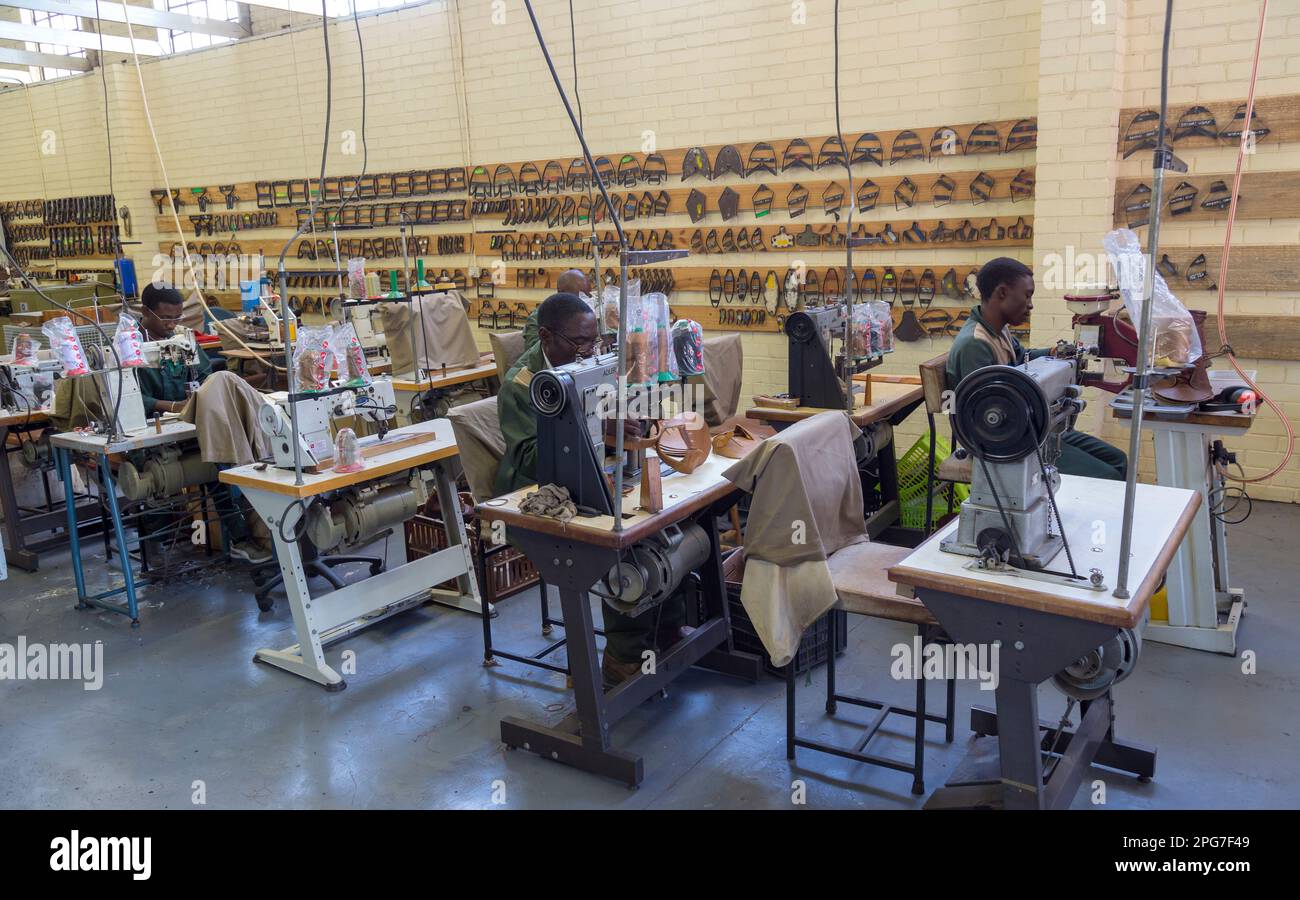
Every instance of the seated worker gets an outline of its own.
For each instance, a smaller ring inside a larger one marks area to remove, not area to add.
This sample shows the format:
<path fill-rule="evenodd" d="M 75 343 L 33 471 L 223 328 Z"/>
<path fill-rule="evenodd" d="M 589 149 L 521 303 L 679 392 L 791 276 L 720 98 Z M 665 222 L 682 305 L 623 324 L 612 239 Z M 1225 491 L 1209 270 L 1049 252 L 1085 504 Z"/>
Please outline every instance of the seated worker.
<path fill-rule="evenodd" d="M 538 307 L 538 339 L 508 372 L 498 397 L 498 411 L 506 452 L 497 474 L 495 490 L 499 496 L 536 483 L 537 429 L 535 410 L 530 398 L 529 387 L 534 373 L 590 356 L 600 335 L 595 314 L 575 293 L 555 293 Z M 606 646 L 602 661 L 602 675 L 607 687 L 613 687 L 639 672 L 644 650 L 665 649 L 681 636 L 685 610 L 681 597 L 676 597 L 638 617 L 629 617 L 602 604 Z M 625 437 L 641 437 L 640 423 L 629 420 L 624 423 Z"/>
<path fill-rule="evenodd" d="M 946 367 L 948 389 L 954 390 L 965 376 L 978 369 L 991 365 L 1020 365 L 1029 360 L 1053 353 L 1050 349 L 1025 350 L 1010 332 L 1010 327 L 1025 323 L 1033 307 L 1034 279 L 1031 270 L 1018 260 L 1003 257 L 991 260 L 980 269 L 977 278 L 980 302 L 956 337 L 949 351 Z M 1124 452 L 1097 438 L 1071 429 L 1063 435 L 1058 470 L 1065 474 L 1125 481 L 1127 470 L 1127 458 Z"/>
<path fill-rule="evenodd" d="M 223 468 L 251 463 L 270 452 L 257 421 L 257 411 L 264 402 L 259 393 L 231 371 L 215 371 L 203 348 L 199 348 L 194 364 L 182 367 L 165 363 L 159 367 L 140 367 L 136 372 L 146 416 L 165 413 L 181 413 L 183 419 L 197 426 L 202 459 Z M 255 511 L 242 508 L 247 502 L 228 486 L 220 482 L 212 488 L 213 501 L 225 527 L 232 557 L 256 564 L 271 560 L 270 539 Z M 165 340 L 173 335 L 182 317 L 184 299 L 178 290 L 150 282 L 141 293 L 143 312 L 141 319 L 146 341 Z M 189 391 L 192 381 L 200 386 L 196 392 Z M 249 527 L 250 522 L 261 534 L 254 534 Z"/>
<path fill-rule="evenodd" d="M 576 269 L 571 269 L 562 273 L 556 281 L 556 293 L 578 295 L 584 293 L 589 294 L 591 290 L 589 281 L 586 274 Z M 538 340 L 538 317 L 540 305 L 529 314 L 523 329 L 524 345 L 526 349 L 531 348 Z"/>

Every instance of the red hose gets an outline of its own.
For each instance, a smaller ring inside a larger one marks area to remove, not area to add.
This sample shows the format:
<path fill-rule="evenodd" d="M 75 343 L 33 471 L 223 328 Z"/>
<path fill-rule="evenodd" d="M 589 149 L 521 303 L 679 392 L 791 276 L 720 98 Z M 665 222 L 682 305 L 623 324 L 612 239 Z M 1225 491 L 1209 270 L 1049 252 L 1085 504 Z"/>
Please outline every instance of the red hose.
<path fill-rule="evenodd" d="M 1226 287 L 1233 226 L 1236 215 L 1244 160 L 1252 134 L 1255 91 L 1268 5 L 1268 0 L 1261 0 L 1259 24 L 1246 105 L 1244 125 L 1239 146 L 1218 279 L 1218 328 L 1221 345 L 1228 346 L 1224 315 Z M 1284 411 L 1245 372 L 1232 352 L 1226 356 L 1235 370 L 1264 403 L 1277 414 L 1287 432 L 1287 447 L 1283 459 L 1266 474 L 1252 478 L 1238 477 L 1224 472 L 1225 477 L 1244 483 L 1262 482 L 1278 474 L 1292 458 L 1295 444 L 1295 431 Z"/>

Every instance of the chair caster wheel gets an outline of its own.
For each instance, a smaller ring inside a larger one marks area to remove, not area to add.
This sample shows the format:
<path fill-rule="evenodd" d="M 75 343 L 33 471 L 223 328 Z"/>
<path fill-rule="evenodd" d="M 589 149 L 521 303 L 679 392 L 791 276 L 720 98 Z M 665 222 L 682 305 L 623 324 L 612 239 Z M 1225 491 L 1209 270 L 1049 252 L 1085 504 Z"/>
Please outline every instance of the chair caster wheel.
<path fill-rule="evenodd" d="M 257 600 L 257 606 L 261 612 L 271 612 L 274 606 L 274 601 L 269 598 Z"/>
<path fill-rule="evenodd" d="M 915 781 L 912 786 L 911 791 L 912 795 L 920 796 L 924 794 L 924 783 L 920 781 Z"/>

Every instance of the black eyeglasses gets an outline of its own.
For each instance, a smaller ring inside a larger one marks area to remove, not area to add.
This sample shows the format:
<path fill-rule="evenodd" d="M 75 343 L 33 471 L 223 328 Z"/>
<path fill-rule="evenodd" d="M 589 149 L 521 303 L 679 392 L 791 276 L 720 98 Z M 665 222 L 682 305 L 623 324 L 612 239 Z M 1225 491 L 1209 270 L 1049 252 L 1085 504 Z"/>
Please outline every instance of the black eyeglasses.
<path fill-rule="evenodd" d="M 593 351 L 598 339 L 598 338 L 576 340 L 567 336 L 560 332 L 552 332 L 552 334 L 566 343 L 572 349 L 577 353 L 581 355 L 588 355 Z"/>

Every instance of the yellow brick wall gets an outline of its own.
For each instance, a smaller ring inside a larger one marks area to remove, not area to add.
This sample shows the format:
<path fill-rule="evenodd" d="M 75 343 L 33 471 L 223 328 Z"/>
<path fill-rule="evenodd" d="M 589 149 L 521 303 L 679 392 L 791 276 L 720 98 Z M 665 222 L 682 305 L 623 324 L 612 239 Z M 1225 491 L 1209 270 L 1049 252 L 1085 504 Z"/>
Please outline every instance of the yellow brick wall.
<path fill-rule="evenodd" d="M 842 12 L 841 94 L 844 131 L 885 130 L 1039 116 L 1039 151 L 983 159 L 997 167 L 1038 165 L 1035 246 L 1008 253 L 1042 268 L 1045 256 L 1073 247 L 1095 253 L 1109 223 L 1114 181 L 1142 171 L 1142 160 L 1117 161 L 1114 153 L 1120 107 L 1152 102 L 1163 3 L 1153 0 L 902 0 L 847 5 Z M 642 149 L 649 132 L 659 149 L 831 133 L 831 4 L 765 0 L 578 0 L 577 45 L 582 102 L 589 145 L 596 155 Z M 540 56 L 522 2 L 438 2 L 362 17 L 368 67 L 370 171 L 575 156 L 579 149 Z M 319 169 L 324 87 L 321 30 L 302 16 L 262 12 L 254 15 L 255 38 L 141 66 L 169 178 L 174 186 L 312 175 Z M 106 189 L 102 97 L 97 73 L 1 94 L 0 199 L 101 192 Z M 1243 61 L 1253 38 L 1253 3 L 1180 1 L 1173 102 L 1244 95 Z M 109 65 L 117 196 L 134 214 L 137 264 L 146 278 L 159 240 L 148 190 L 163 183 L 145 125 L 133 66 Z M 335 78 L 329 174 L 359 172 L 361 155 L 343 155 L 345 132 L 360 132 L 358 56 L 351 19 L 329 26 Z M 1294 64 L 1300 14 L 1284 8 L 1274 12 L 1260 94 L 1300 93 L 1300 72 Z M 745 335 L 745 396 L 785 389 L 785 342 L 774 334 Z M 921 269 L 939 262 L 978 265 L 993 253 L 962 249 L 861 252 L 855 264 Z M 567 89 L 573 86 L 567 3 L 541 3 L 540 23 Z M 1300 363 L 1250 363 L 1300 418 Z M 1059 294 L 1039 287 L 1033 341 L 1040 344 L 1069 331 Z M 1245 448 L 1248 470 L 1272 464 L 1281 437 L 1266 413 Z M 1290 243 L 1300 237 L 1300 223 L 1290 220 L 1239 225 L 1240 243 Z M 948 338 L 901 345 L 881 370 L 912 373 L 919 362 L 947 349 Z M 1227 312 L 1297 313 L 1295 295 L 1231 295 Z M 930 164 L 909 162 L 886 168 L 888 174 L 922 175 L 979 168 L 978 156 Z M 1300 168 L 1300 148 L 1262 145 L 1251 170 Z M 1212 228 L 1190 224 L 1165 232 L 1173 245 L 1218 242 Z M 1294 501 L 1300 489 L 1294 467 L 1279 480 L 1252 493 Z M 1229 150 L 1200 150 L 1193 159 L 1198 171 L 1228 171 Z M 981 206 L 980 215 L 1024 214 L 1029 206 L 1004 202 Z M 772 260 L 736 255 L 724 261 L 735 268 L 773 267 Z M 61 136 L 56 154 L 40 153 L 40 136 L 49 129 Z M 924 418 L 917 416 L 901 430 L 903 449 L 919 434 Z M 469 256 L 430 261 L 437 267 L 473 267 Z M 840 254 L 809 254 L 809 265 L 832 266 Z M 952 215 L 919 203 L 913 217 Z M 706 303 L 706 296 L 682 292 L 676 303 Z M 884 201 L 876 218 L 902 218 Z M 716 266 L 721 259 L 705 257 L 690 264 Z M 1091 421 L 1099 428 L 1101 404 L 1094 404 Z M 662 224 L 686 225 L 685 215 Z"/>

